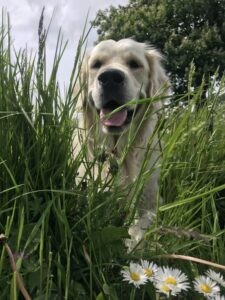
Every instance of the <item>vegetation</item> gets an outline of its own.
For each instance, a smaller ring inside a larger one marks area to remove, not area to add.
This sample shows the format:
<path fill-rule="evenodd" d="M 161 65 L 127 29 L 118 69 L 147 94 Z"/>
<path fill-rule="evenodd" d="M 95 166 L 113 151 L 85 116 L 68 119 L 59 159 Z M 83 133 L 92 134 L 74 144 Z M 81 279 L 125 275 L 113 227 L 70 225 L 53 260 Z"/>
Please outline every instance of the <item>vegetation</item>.
<path fill-rule="evenodd" d="M 224 39 L 225 33 L 225 0 L 130 0 L 127 6 L 118 8 L 112 7 L 104 11 L 99 11 L 94 24 L 98 28 L 99 40 L 110 38 L 117 40 L 123 38 L 132 37 L 136 40 L 142 42 L 148 42 L 159 49 L 166 57 L 165 64 L 166 68 L 170 75 L 174 91 L 178 94 L 186 93 L 188 82 L 189 65 L 193 61 L 196 66 L 196 71 L 193 80 L 193 86 L 196 87 L 200 85 L 204 74 L 205 81 L 208 85 L 212 76 L 219 66 L 218 76 L 221 78 L 224 72 L 225 66 L 225 43 Z"/>
<path fill-rule="evenodd" d="M 91 168 L 98 159 L 100 170 L 104 162 L 97 155 L 93 162 L 87 163 L 85 143 L 77 158 L 73 154 L 73 137 L 78 131 L 75 115 L 76 111 L 76 103 L 80 90 L 75 95 L 73 91 L 78 79 L 85 41 L 85 32 L 82 37 L 74 61 L 74 65 L 69 86 L 63 97 L 60 92 L 57 81 L 57 72 L 65 47 L 60 34 L 57 42 L 55 57 L 50 78 L 46 78 L 45 34 L 42 17 L 39 28 L 39 46 L 37 60 L 25 50 L 13 53 L 9 29 L 2 24 L 0 39 L 0 233 L 6 234 L 7 242 L 13 253 L 17 269 L 22 276 L 26 289 L 34 300 L 49 299 L 99 299 L 156 299 L 150 282 L 142 289 L 137 289 L 135 296 L 132 286 L 122 280 L 121 269 L 132 261 L 140 261 L 141 258 L 153 261 L 159 265 L 166 265 L 183 270 L 192 279 L 208 269 L 207 261 L 225 266 L 224 202 L 225 190 L 224 104 L 218 101 L 221 91 L 224 87 L 224 79 L 215 90 L 216 78 L 210 85 L 207 102 L 201 110 L 196 110 L 196 106 L 203 96 L 204 82 L 192 92 L 192 76 L 189 77 L 189 88 L 181 100 L 190 104 L 186 107 L 178 106 L 174 110 L 169 107 L 160 112 L 159 124 L 155 134 L 159 135 L 164 145 L 161 163 L 160 193 L 164 199 L 163 203 L 158 203 L 157 216 L 146 235 L 144 246 L 134 249 L 128 254 L 124 241 L 128 237 L 127 230 L 134 218 L 142 184 L 148 174 L 140 174 L 134 185 L 132 203 L 127 203 L 127 194 L 131 189 L 121 190 L 115 168 L 112 177 L 102 182 L 100 177 L 93 178 Z M 5 243 L 0 246 L 0 299 L 23 299 L 16 283 L 16 273 L 11 270 Z M 85 163 L 88 170 L 80 182 L 75 181 L 80 163 Z M 180 299 L 200 299 L 200 296 L 191 291 L 183 294 Z M 197 263 L 183 258 L 176 259 L 173 254 L 197 257 Z M 198 259 L 206 260 L 202 265 Z M 157 99 L 144 99 L 149 102 Z M 193 69 L 191 75 L 195 74 Z"/>

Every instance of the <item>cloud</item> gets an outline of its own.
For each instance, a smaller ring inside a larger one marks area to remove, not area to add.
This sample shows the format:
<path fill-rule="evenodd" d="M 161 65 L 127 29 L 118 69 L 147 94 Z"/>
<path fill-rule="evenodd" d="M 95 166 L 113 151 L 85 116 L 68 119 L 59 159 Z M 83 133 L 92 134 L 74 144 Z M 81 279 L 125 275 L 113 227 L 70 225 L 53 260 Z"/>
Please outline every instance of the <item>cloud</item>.
<path fill-rule="evenodd" d="M 42 9 L 45 7 L 45 25 L 47 27 L 53 15 L 52 22 L 48 38 L 49 47 L 54 47 L 56 38 L 60 27 L 62 28 L 62 31 L 65 38 L 71 41 L 77 41 L 82 32 L 88 12 L 89 12 L 89 21 L 94 19 L 96 12 L 100 9 L 106 9 L 111 5 L 116 6 L 120 4 L 125 6 L 128 2 L 128 0 L 87 0 L 83 1 L 77 0 L 38 0 L 40 1 L 32 0 L 0 0 L 0 6 L 5 7 L 10 14 L 12 28 L 12 32 L 16 45 L 21 46 L 27 44 L 31 47 L 36 47 L 37 43 L 37 38 L 38 24 Z M 90 36 L 92 44 L 96 36 L 96 32 L 93 30 Z"/>
<path fill-rule="evenodd" d="M 56 45 L 57 37 L 60 27 L 62 30 L 64 41 L 69 40 L 69 43 L 62 60 L 59 75 L 59 79 L 62 86 L 64 82 L 68 82 L 69 75 L 71 71 L 72 64 L 75 54 L 77 44 L 83 30 L 85 22 L 88 13 L 89 11 L 89 21 L 93 20 L 98 10 L 107 8 L 111 5 L 115 6 L 128 4 L 128 0 L 37 0 L 0 0 L 0 8 L 4 7 L 6 11 L 10 13 L 11 27 L 11 32 L 16 50 L 17 49 L 27 47 L 28 49 L 33 48 L 36 52 L 38 48 L 38 27 L 39 21 L 43 7 L 45 7 L 44 20 L 45 27 L 47 28 L 52 17 L 52 21 L 47 41 L 47 52 L 48 56 L 47 60 L 48 64 L 48 68 L 51 68 L 52 61 L 54 56 L 54 50 Z M 93 28 L 88 37 L 89 47 L 92 46 L 97 37 L 96 31 Z"/>

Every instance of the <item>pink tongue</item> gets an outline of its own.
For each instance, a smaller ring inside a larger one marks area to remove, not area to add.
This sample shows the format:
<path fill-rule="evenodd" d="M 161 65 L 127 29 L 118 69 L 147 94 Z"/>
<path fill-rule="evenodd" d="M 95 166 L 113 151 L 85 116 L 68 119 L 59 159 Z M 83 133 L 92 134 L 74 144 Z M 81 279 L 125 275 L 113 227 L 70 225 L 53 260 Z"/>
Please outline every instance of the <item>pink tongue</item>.
<path fill-rule="evenodd" d="M 107 126 L 114 126 L 119 127 L 123 125 L 127 117 L 127 110 L 125 109 L 123 109 L 116 113 L 113 113 L 111 116 L 107 117 L 106 115 L 110 114 L 112 111 L 112 110 L 104 108 L 100 110 L 100 118 L 102 123 Z"/>

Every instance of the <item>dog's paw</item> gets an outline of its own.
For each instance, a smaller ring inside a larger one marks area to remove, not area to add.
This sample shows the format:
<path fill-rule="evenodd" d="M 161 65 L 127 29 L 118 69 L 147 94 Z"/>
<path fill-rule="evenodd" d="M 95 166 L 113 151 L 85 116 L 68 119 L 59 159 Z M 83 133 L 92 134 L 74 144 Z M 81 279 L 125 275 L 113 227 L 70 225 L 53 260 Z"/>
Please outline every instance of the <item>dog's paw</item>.
<path fill-rule="evenodd" d="M 128 232 L 131 237 L 131 238 L 126 240 L 125 243 L 128 249 L 128 252 L 132 251 L 139 243 L 141 249 L 141 244 L 144 239 L 144 236 L 146 231 L 149 227 L 150 226 L 155 215 L 153 212 L 149 211 L 145 213 L 136 221 L 136 223 L 131 226 L 130 227 L 128 231 Z"/>
<path fill-rule="evenodd" d="M 139 245 L 140 245 L 144 237 L 145 231 L 146 230 L 142 230 L 138 225 L 133 225 L 129 228 L 128 232 L 130 236 L 130 238 L 125 240 L 125 244 L 128 250 L 128 252 L 130 252 Z"/>

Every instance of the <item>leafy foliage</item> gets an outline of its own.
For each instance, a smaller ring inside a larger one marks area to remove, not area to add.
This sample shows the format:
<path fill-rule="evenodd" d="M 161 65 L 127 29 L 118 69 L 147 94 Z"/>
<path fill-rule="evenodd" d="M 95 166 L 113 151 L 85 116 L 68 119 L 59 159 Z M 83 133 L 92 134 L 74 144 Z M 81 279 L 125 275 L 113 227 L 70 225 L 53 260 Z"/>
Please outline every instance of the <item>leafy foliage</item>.
<path fill-rule="evenodd" d="M 107 10 L 98 12 L 94 25 L 98 30 L 99 40 L 110 38 L 117 40 L 123 38 L 132 37 L 141 42 L 147 42 L 155 46 L 162 51 L 166 58 L 165 65 L 171 79 L 174 90 L 177 94 L 185 93 L 187 89 L 188 76 L 190 63 L 193 61 L 196 66 L 196 71 L 193 83 L 194 87 L 200 86 L 204 74 L 207 85 L 211 81 L 211 77 L 219 66 L 219 78 L 224 73 L 225 65 L 225 38 L 225 0 L 219 0 L 138 0 L 134 0 L 126 7 L 119 6 L 119 8 L 111 7 Z"/>

